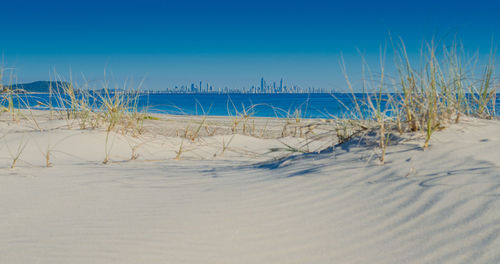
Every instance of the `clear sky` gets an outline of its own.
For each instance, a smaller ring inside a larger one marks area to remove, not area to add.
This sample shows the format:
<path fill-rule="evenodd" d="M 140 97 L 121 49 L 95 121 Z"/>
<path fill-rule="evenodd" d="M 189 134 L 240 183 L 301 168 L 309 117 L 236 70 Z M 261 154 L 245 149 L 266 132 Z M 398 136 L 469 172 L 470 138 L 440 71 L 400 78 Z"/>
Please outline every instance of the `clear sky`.
<path fill-rule="evenodd" d="M 0 49 L 3 54 L 4 67 L 14 68 L 19 82 L 50 79 L 50 72 L 54 69 L 65 78 L 69 78 L 69 71 L 78 80 L 83 73 L 90 82 L 102 80 L 105 69 L 108 78 L 120 83 L 127 78 L 136 83 L 144 78 L 144 87 L 148 89 L 162 89 L 170 85 L 202 81 L 236 88 L 258 83 L 261 77 L 271 80 L 282 78 L 288 83 L 341 90 L 345 87 L 339 65 L 340 52 L 344 54 L 347 65 L 355 76 L 358 72 L 360 60 L 357 48 L 370 60 L 376 62 L 380 46 L 386 41 L 389 31 L 393 35 L 403 37 L 410 51 L 417 52 L 424 38 L 453 39 L 457 34 L 469 50 L 487 54 L 493 37 L 500 35 L 500 4 L 495 1 L 402 1 L 320 1 L 316 0 L 298 1 L 260 1 L 186 1 L 94 1 L 35 1 L 0 1 Z"/>

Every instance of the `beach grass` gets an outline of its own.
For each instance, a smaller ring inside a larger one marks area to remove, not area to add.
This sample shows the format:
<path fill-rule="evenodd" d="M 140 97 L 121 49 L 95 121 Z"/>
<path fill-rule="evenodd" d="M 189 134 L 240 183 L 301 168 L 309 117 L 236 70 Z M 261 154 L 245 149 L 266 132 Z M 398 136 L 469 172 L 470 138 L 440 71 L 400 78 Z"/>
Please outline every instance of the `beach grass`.
<path fill-rule="evenodd" d="M 404 41 L 390 39 L 388 46 L 392 49 L 392 63 L 387 62 L 387 45 L 381 48 L 379 64 L 374 71 L 362 55 L 363 69 L 361 87 L 355 87 L 351 81 L 344 60 L 340 61 L 352 102 L 352 107 L 347 107 L 345 102 L 338 100 L 349 111 L 345 116 L 332 115 L 330 120 L 307 120 L 301 107 L 293 110 L 273 109 L 286 116 L 266 119 L 265 125 L 256 126 L 254 110 L 258 105 L 242 106 L 241 112 L 229 98 L 227 103 L 228 113 L 235 113 L 223 122 L 212 122 L 201 105 L 204 115 L 184 121 L 184 128 L 175 127 L 177 136 L 183 138 L 174 151 L 177 160 L 189 149 L 185 145 L 206 136 L 242 134 L 263 139 L 274 133 L 273 138 L 297 137 L 310 142 L 328 137 L 334 138 L 332 145 L 341 144 L 371 131 L 376 131 L 378 135 L 379 161 L 383 164 L 386 159 L 386 150 L 393 134 L 418 133 L 423 137 L 422 149 L 427 149 L 435 131 L 460 121 L 463 116 L 490 119 L 496 116 L 495 103 L 498 86 L 495 75 L 495 50 L 492 49 L 487 60 L 481 60 L 477 54 L 468 55 L 460 42 L 447 43 L 425 42 L 416 58 L 408 53 Z M 131 88 L 126 86 L 112 89 L 106 80 L 95 90 L 88 89 L 89 84 L 79 85 L 71 80 L 67 81 L 56 74 L 54 85 L 50 90 L 49 102 L 38 103 L 48 108 L 51 118 L 55 116 L 66 121 L 67 129 L 102 129 L 106 135 L 103 143 L 104 155 L 103 164 L 110 163 L 115 135 L 138 137 L 146 132 L 145 122 L 168 122 L 165 117 L 160 118 L 139 107 L 140 87 Z M 24 98 L 9 89 L 9 85 L 3 85 L 1 95 L 3 111 L 10 113 L 12 122 L 18 123 L 22 120 L 28 120 L 36 130 L 42 131 L 38 118 Z M 13 169 L 28 142 L 22 141 L 16 151 L 11 152 Z M 226 152 L 234 137 L 230 137 L 228 141 L 222 138 L 222 149 L 214 156 L 221 156 Z M 52 165 L 50 159 L 54 148 L 49 146 L 44 153 L 47 168 Z M 143 145 L 139 143 L 132 146 L 131 160 L 138 159 L 137 148 Z M 6 70 L 0 70 L 0 81 L 5 75 Z M 358 97 L 360 91 L 365 95 Z"/>
<path fill-rule="evenodd" d="M 453 123 L 458 123 L 463 116 L 487 119 L 491 119 L 496 116 L 495 107 L 496 96 L 498 89 L 494 71 L 495 61 L 495 52 L 493 48 L 485 63 L 477 54 L 468 56 L 460 42 L 455 41 L 450 44 L 446 43 L 437 44 L 435 40 L 424 43 L 417 59 L 411 58 L 402 39 L 394 40 L 390 39 L 390 43 L 393 50 L 393 63 L 387 66 L 386 53 L 387 47 L 382 48 L 377 72 L 372 71 L 370 66 L 362 55 L 363 73 L 362 87 L 353 87 L 346 70 L 346 66 L 342 58 L 341 63 L 348 88 L 351 92 L 354 109 L 348 109 L 351 113 L 351 119 L 357 119 L 366 124 L 370 123 L 370 130 L 378 130 L 380 151 L 379 158 L 382 164 L 385 159 L 385 151 L 391 135 L 395 133 L 419 132 L 424 136 L 423 149 L 428 149 L 433 133 Z M 348 133 L 345 126 L 350 122 L 340 122 L 341 126 L 336 130 L 341 142 L 350 139 L 355 132 Z M 396 69 L 395 76 L 388 76 L 386 68 Z M 355 91 L 363 91 L 366 95 L 361 99 L 355 96 Z"/>

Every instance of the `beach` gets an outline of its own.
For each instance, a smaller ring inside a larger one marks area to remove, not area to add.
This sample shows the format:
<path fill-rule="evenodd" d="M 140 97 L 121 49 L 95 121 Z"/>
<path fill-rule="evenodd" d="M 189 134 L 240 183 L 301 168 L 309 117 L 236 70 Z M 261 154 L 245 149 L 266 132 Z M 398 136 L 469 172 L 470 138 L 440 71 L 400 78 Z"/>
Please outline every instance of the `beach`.
<path fill-rule="evenodd" d="M 380 163 L 376 134 L 366 131 L 341 144 L 331 132 L 332 120 L 294 120 L 255 118 L 240 121 L 233 131 L 234 121 L 229 117 L 201 117 L 152 115 L 144 124 L 144 133 L 137 135 L 102 129 L 83 129 L 60 118 L 49 118 L 49 111 L 31 111 L 35 117 L 14 121 L 4 112 L 0 129 L 2 154 L 0 178 L 0 263 L 496 263 L 500 261 L 500 121 L 466 118 L 434 133 L 426 150 L 422 148 L 426 137 L 419 132 L 401 134 L 393 133 L 387 146 L 385 164 Z"/>
<path fill-rule="evenodd" d="M 497 41 L 493 36 L 500 36 L 500 1 L 449 2 L 443 1 L 182 1 L 26 1 L 4 1 L 1 5 L 2 31 L 0 71 L 0 264 L 198 264 L 366 264 L 499 264 L 500 260 L 500 85 Z"/>

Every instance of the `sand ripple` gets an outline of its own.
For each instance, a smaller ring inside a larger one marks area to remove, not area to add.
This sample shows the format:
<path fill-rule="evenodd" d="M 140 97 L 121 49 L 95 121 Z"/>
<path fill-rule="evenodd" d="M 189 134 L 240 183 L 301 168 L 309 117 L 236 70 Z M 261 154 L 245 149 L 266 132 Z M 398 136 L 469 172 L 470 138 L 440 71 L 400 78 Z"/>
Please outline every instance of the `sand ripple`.
<path fill-rule="evenodd" d="M 414 145 L 399 145 L 389 149 L 388 158 L 391 162 L 383 167 L 361 158 L 359 153 L 366 152 L 362 157 L 369 157 L 371 150 L 353 145 L 350 150 L 337 149 L 321 154 L 301 155 L 285 160 L 257 164 L 218 162 L 183 162 L 129 163 L 107 166 L 88 166 L 77 171 L 69 165 L 39 171 L 26 169 L 20 175 L 2 175 L 0 182 L 0 263 L 500 263 L 500 178 L 499 155 L 472 155 L 473 151 L 499 150 L 499 140 L 491 140 L 482 149 L 475 144 L 456 144 L 455 130 L 436 136 L 436 146 L 425 152 L 415 149 Z M 485 138 L 481 129 L 469 131 L 467 139 Z"/>

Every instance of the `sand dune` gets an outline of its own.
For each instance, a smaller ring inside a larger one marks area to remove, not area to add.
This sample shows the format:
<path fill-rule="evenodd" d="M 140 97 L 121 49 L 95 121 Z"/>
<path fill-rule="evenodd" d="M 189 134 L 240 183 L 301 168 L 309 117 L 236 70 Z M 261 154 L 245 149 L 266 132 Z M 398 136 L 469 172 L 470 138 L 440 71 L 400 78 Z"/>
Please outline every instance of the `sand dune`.
<path fill-rule="evenodd" d="M 273 158 L 290 154 L 277 139 L 262 139 L 238 135 L 231 144 L 232 149 L 219 156 L 221 136 L 202 138 L 178 161 L 173 159 L 180 142 L 177 138 L 152 138 L 140 150 L 138 160 L 128 161 L 131 154 L 129 142 L 117 135 L 112 151 L 112 163 L 107 165 L 100 164 L 105 154 L 102 145 L 105 134 L 101 131 L 59 130 L 40 133 L 4 126 L 1 131 L 10 131 L 2 140 L 3 160 L 0 175 L 0 263 L 496 263 L 500 262 L 500 122 L 470 119 L 436 133 L 428 150 L 421 150 L 421 137 L 393 137 L 399 143 L 389 146 L 385 165 L 378 164 L 370 136 L 316 153 L 296 154 L 280 159 Z M 55 149 L 52 168 L 44 168 L 44 159 L 39 149 L 50 135 L 52 142 L 60 142 Z M 7 149 L 13 152 L 24 138 L 30 141 L 16 169 L 7 169 L 10 163 Z M 301 139 L 287 138 L 286 144 L 302 145 Z"/>

